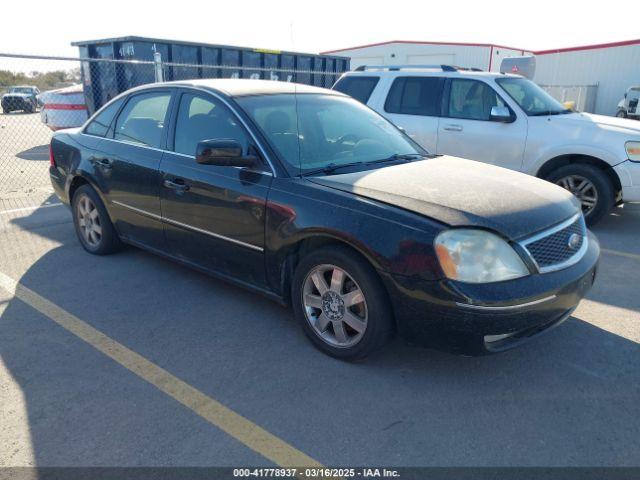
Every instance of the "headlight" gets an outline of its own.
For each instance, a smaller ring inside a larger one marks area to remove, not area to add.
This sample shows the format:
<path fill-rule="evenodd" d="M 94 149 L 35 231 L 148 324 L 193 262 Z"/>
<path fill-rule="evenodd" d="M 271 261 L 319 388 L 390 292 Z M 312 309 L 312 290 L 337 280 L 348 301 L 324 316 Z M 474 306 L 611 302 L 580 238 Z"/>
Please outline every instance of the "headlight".
<path fill-rule="evenodd" d="M 482 283 L 502 281 L 526 276 L 530 273 L 523 261 L 512 247 L 504 240 L 497 235 L 483 230 L 473 229 L 450 229 L 439 234 L 435 240 L 436 253 L 440 264 L 447 278 L 463 282 L 474 283 Z"/>
<path fill-rule="evenodd" d="M 634 141 L 626 142 L 625 147 L 628 158 L 633 161 L 640 161 L 640 142 Z"/>

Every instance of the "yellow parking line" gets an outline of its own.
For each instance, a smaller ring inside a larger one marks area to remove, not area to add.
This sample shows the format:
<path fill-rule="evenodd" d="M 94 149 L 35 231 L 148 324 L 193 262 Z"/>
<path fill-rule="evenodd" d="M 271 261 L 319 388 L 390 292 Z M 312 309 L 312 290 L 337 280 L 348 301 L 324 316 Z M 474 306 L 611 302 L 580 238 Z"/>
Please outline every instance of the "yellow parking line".
<path fill-rule="evenodd" d="M 636 260 L 640 260 L 640 255 L 638 254 L 634 254 L 620 251 L 602 248 L 601 247 L 601 252 L 613 255 L 629 258 Z"/>
<path fill-rule="evenodd" d="M 243 444 L 279 466 L 284 467 L 322 466 L 320 463 L 279 438 L 178 378 L 152 362 L 121 344 L 57 305 L 4 274 L 0 271 L 0 287 L 41 313 L 57 324 L 154 386 Z"/>

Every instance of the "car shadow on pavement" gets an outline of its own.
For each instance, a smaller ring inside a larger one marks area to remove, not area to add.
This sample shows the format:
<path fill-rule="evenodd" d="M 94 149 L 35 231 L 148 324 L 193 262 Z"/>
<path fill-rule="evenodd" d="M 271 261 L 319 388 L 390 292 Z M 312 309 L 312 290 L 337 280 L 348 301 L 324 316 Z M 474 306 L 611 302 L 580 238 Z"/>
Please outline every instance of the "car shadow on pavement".
<path fill-rule="evenodd" d="M 17 157 L 24 160 L 29 160 L 42 161 L 49 160 L 49 147 L 48 143 L 43 145 L 39 145 L 20 152 L 16 154 L 16 158 Z"/>
<path fill-rule="evenodd" d="M 638 343 L 575 317 L 556 329 L 516 349 L 494 356 L 466 358 L 408 346 L 398 340 L 364 362 L 348 363 L 329 358 L 311 347 L 289 311 L 262 297 L 133 248 L 105 258 L 86 254 L 77 243 L 70 219 L 44 209 L 11 222 L 59 246 L 45 252 L 16 280 L 119 342 L 327 465 L 539 465 L 637 465 L 640 461 L 638 401 L 640 397 L 640 350 Z M 219 431 L 20 301 L 11 299 L 0 319 L 0 357 L 22 392 L 35 465 L 246 465 L 261 461 L 239 444 L 230 443 Z"/>

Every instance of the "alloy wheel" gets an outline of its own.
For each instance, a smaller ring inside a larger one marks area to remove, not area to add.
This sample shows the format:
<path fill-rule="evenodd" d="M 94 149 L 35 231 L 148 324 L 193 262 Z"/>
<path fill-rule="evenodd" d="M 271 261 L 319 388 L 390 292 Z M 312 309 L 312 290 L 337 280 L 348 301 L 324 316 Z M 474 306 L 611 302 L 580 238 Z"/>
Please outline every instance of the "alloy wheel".
<path fill-rule="evenodd" d="M 571 175 L 561 178 L 555 183 L 571 192 L 581 202 L 583 214 L 586 216 L 591 213 L 596 206 L 598 201 L 598 192 L 594 184 L 586 178 L 580 175 Z"/>
<path fill-rule="evenodd" d="M 82 195 L 79 200 L 77 206 L 77 215 L 79 227 L 85 241 L 88 245 L 94 248 L 99 246 L 102 236 L 102 227 L 100 221 L 99 211 L 93 201 L 86 195 Z"/>
<path fill-rule="evenodd" d="M 307 320 L 317 335 L 330 345 L 337 347 L 351 347 L 361 340 L 367 328 L 368 313 L 366 301 L 362 290 L 351 276 L 345 270 L 333 265 L 323 264 L 315 267 L 309 272 L 304 282 L 302 300 Z"/>

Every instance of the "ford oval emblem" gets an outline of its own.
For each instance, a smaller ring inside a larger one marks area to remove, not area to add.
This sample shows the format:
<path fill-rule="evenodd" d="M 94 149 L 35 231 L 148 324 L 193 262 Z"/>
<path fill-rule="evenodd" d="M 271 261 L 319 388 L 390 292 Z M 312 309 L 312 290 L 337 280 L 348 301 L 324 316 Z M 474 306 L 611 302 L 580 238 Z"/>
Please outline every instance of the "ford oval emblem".
<path fill-rule="evenodd" d="M 569 249 L 573 250 L 577 249 L 580 245 L 581 243 L 582 237 L 580 234 L 574 233 L 569 236 L 568 240 L 567 245 Z"/>

